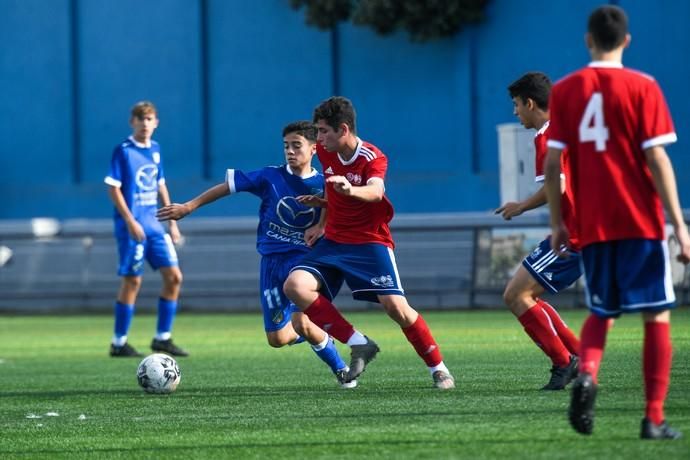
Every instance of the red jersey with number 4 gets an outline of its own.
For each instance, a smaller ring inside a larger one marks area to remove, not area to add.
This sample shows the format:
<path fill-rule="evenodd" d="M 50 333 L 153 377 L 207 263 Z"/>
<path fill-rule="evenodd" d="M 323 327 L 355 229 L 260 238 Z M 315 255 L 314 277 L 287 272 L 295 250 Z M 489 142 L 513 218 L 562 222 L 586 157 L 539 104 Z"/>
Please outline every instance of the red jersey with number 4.
<path fill-rule="evenodd" d="M 550 101 L 551 112 L 548 147 L 562 149 L 567 147 L 580 241 L 582 246 L 598 242 L 626 239 L 650 239 L 661 240 L 665 238 L 663 208 L 646 161 L 644 149 L 672 143 L 677 139 L 668 107 L 658 84 L 650 75 L 624 68 L 618 63 L 599 61 L 565 77 L 553 86 Z"/>
<path fill-rule="evenodd" d="M 580 245 L 578 231 L 575 220 L 575 213 L 572 187 L 570 183 L 571 177 L 567 160 L 567 150 L 562 153 L 561 158 L 562 178 L 565 182 L 565 189 L 561 199 L 561 211 L 563 220 L 569 232 L 569 247 L 575 250 L 580 250 Z M 544 181 L 544 165 L 548 149 L 547 144 L 548 130 L 550 124 L 548 120 L 537 132 L 534 139 L 535 151 L 535 168 L 536 172 L 535 181 L 541 183 Z"/>
<path fill-rule="evenodd" d="M 367 202 L 336 192 L 332 184 L 326 182 L 326 189 L 328 204 L 325 231 L 325 237 L 335 242 L 350 244 L 380 243 L 392 248 L 394 244 L 388 225 L 394 214 L 393 206 L 386 196 L 379 202 Z M 359 140 L 353 157 L 346 161 L 341 158 L 340 154 L 328 151 L 321 145 L 317 143 L 317 154 L 323 168 L 323 174 L 326 179 L 333 176 L 344 176 L 354 186 L 365 186 L 371 178 L 377 178 L 383 181 L 387 170 L 387 158 L 375 145 Z"/>

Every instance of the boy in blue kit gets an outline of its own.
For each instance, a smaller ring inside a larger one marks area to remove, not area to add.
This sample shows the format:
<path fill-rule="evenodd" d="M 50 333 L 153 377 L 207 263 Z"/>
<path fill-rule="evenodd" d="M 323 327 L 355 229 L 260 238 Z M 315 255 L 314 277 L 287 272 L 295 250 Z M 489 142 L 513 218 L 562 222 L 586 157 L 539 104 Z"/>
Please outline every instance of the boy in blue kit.
<path fill-rule="evenodd" d="M 226 180 L 184 204 L 174 204 L 162 207 L 157 214 L 160 220 L 173 222 L 184 217 L 200 207 L 227 195 L 242 192 L 250 192 L 261 199 L 257 232 L 257 249 L 261 256 L 260 294 L 267 340 L 270 346 L 277 348 L 307 340 L 315 352 L 330 368 L 343 388 L 352 388 L 356 386 L 356 380 L 346 382 L 348 367 L 339 355 L 333 341 L 326 332 L 311 322 L 285 295 L 282 287 L 290 271 L 309 250 L 304 239 L 304 232 L 319 221 L 321 209 L 300 204 L 295 197 L 308 195 L 314 197 L 323 194 L 324 184 L 323 176 L 311 167 L 311 163 L 316 147 L 316 127 L 308 121 L 299 121 L 287 125 L 283 130 L 284 152 L 286 163 L 280 166 L 271 166 L 249 172 L 232 169 L 226 170 Z"/>
<path fill-rule="evenodd" d="M 180 238 L 180 233 L 175 222 L 170 222 L 168 235 L 156 217 L 159 198 L 162 205 L 170 205 L 170 198 L 167 190 L 159 144 L 151 139 L 153 133 L 158 126 L 157 110 L 151 102 L 141 101 L 132 108 L 130 122 L 133 132 L 131 136 L 114 149 L 109 173 L 105 179 L 110 197 L 115 207 L 114 220 L 114 231 L 118 246 L 119 256 L 118 275 L 123 278 L 115 307 L 115 320 L 114 333 L 109 354 L 114 357 L 137 357 L 142 355 L 128 343 L 127 336 L 134 312 L 136 297 L 140 290 L 145 259 L 153 269 L 160 269 L 163 285 L 158 304 L 157 332 L 151 344 L 152 351 L 167 353 L 174 356 L 188 356 L 187 352 L 172 343 L 171 331 L 176 312 L 182 278 L 174 245 Z"/>

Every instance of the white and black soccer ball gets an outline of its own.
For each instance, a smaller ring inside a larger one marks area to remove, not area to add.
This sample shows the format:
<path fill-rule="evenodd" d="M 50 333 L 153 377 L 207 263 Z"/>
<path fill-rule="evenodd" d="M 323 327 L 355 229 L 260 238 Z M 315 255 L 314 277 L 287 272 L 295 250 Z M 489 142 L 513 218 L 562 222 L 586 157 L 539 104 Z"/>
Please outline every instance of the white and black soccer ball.
<path fill-rule="evenodd" d="M 178 365 L 174 358 L 166 354 L 156 353 L 148 356 L 142 360 L 137 369 L 137 380 L 140 386 L 148 393 L 163 394 L 167 394 L 173 392 L 177 387 L 181 378 L 181 373 Z"/>

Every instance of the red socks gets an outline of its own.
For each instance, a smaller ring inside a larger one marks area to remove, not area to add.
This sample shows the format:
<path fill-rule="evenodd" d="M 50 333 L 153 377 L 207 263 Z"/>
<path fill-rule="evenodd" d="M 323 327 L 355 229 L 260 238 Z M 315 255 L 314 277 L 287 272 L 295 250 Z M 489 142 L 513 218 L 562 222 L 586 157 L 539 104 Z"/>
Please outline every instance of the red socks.
<path fill-rule="evenodd" d="M 548 315 L 559 337 L 564 345 L 571 355 L 580 355 L 580 341 L 571 329 L 567 326 L 558 313 L 550 304 L 541 299 L 537 299 L 537 303 Z"/>
<path fill-rule="evenodd" d="M 524 312 L 518 319 L 527 333 L 532 339 L 544 352 L 551 360 L 553 364 L 558 367 L 567 367 L 570 361 L 570 354 L 561 340 L 547 312 L 538 304 Z"/>
<path fill-rule="evenodd" d="M 579 368 L 579 373 L 590 373 L 595 383 L 597 381 L 597 375 L 603 355 L 609 323 L 608 319 L 599 317 L 594 314 L 590 314 L 585 321 L 582 327 L 581 336 L 581 350 Z"/>
<path fill-rule="evenodd" d="M 440 350 L 431 333 L 426 323 L 421 314 L 420 314 L 415 322 L 411 325 L 401 329 L 418 354 L 424 361 L 428 367 L 433 367 L 441 363 L 443 359 Z"/>
<path fill-rule="evenodd" d="M 664 421 L 664 403 L 669 385 L 672 354 L 672 348 L 670 336 L 670 323 L 646 322 L 643 349 L 643 370 L 645 386 L 646 408 L 645 416 L 657 425 Z"/>
<path fill-rule="evenodd" d="M 310 320 L 340 342 L 346 343 L 355 331 L 352 325 L 347 321 L 327 298 L 320 294 L 316 300 L 308 307 L 303 312 L 308 316 Z"/>

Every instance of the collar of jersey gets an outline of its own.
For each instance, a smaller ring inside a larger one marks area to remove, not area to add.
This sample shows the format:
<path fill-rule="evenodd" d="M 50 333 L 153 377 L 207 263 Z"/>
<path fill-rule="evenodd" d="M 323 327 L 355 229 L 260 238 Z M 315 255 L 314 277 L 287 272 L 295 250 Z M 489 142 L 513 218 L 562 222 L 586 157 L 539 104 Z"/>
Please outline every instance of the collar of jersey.
<path fill-rule="evenodd" d="M 356 137 L 357 141 L 357 145 L 354 153 L 350 160 L 346 161 L 341 156 L 340 152 L 338 152 L 338 158 L 340 162 L 344 165 L 349 165 L 353 163 L 355 161 L 359 154 L 362 146 L 362 140 L 358 137 Z"/>
<path fill-rule="evenodd" d="M 547 120 L 541 128 L 536 132 L 535 137 L 536 137 L 544 133 L 547 129 L 549 125 L 550 120 Z"/>
<path fill-rule="evenodd" d="M 590 62 L 588 66 L 590 67 L 607 68 L 623 68 L 623 64 L 621 62 L 615 61 L 604 61 L 598 60 L 600 61 L 594 61 Z"/>
<path fill-rule="evenodd" d="M 148 145 L 137 141 L 132 137 L 134 136 L 129 136 L 129 138 L 128 138 L 136 147 L 141 148 L 151 148 L 152 145 L 150 141 L 149 141 Z"/>
<path fill-rule="evenodd" d="M 319 173 L 312 167 L 310 173 L 304 176 L 298 176 L 304 179 L 312 177 L 313 177 Z M 296 175 L 290 169 L 288 164 L 285 164 L 285 168 L 287 172 L 291 175 Z"/>

